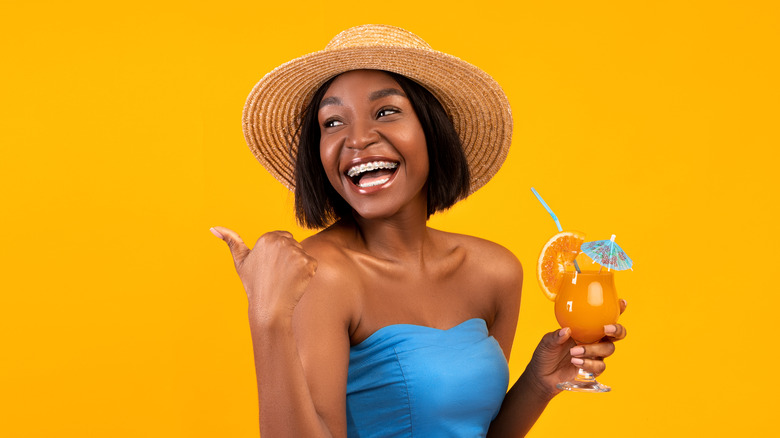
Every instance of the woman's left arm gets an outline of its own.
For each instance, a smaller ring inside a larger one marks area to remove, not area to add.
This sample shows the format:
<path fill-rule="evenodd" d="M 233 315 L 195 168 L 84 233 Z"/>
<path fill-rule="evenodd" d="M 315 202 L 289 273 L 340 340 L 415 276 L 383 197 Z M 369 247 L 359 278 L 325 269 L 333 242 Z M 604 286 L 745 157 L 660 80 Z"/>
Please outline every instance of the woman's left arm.
<path fill-rule="evenodd" d="M 495 318 L 489 332 L 498 342 L 504 352 L 507 362 L 509 361 L 518 321 L 523 278 L 522 266 L 514 255 L 506 249 L 490 255 L 490 259 L 499 262 L 491 264 L 493 271 L 495 298 Z M 506 395 L 498 414 L 491 424 L 488 433 L 488 437 L 505 437 L 524 436 L 541 414 L 554 395 L 536 380 L 529 371 L 530 365 Z M 537 348 L 537 352 L 546 341 L 564 342 L 564 340 L 546 336 Z"/>
<path fill-rule="evenodd" d="M 614 341 L 622 339 L 626 336 L 626 329 L 618 324 L 605 326 L 605 337 L 599 343 L 578 347 L 570 337 L 570 329 L 564 328 L 545 334 L 541 340 L 524 372 L 507 394 L 497 416 L 492 423 L 488 435 L 490 437 L 521 437 L 526 435 L 553 397 L 561 392 L 555 385 L 560 382 L 573 379 L 580 367 L 597 375 L 601 374 L 605 369 L 604 359 L 614 352 Z M 620 310 L 622 314 L 627 304 L 624 300 L 620 300 Z"/>

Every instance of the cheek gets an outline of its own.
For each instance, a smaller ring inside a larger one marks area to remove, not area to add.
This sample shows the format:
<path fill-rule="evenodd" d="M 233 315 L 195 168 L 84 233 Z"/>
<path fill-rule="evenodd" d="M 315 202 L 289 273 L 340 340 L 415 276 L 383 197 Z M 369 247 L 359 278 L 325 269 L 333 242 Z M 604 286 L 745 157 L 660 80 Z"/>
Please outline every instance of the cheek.
<path fill-rule="evenodd" d="M 410 153 L 406 163 L 415 168 L 417 174 L 422 176 L 427 181 L 429 173 L 429 158 L 427 145 L 424 134 L 421 127 L 418 127 L 408 139 L 407 142 L 410 146 Z"/>
<path fill-rule="evenodd" d="M 427 154 L 426 153 L 420 163 L 421 169 L 420 167 L 420 171 L 423 176 L 422 180 L 424 184 L 427 183 L 430 175 L 430 170 L 428 158 Z"/>
<path fill-rule="evenodd" d="M 320 146 L 320 156 L 321 162 L 326 173 L 327 177 L 331 184 L 333 186 L 338 190 L 341 177 L 340 177 L 338 165 L 339 165 L 339 159 L 338 148 L 333 147 L 329 147 L 328 143 L 321 141 Z"/>

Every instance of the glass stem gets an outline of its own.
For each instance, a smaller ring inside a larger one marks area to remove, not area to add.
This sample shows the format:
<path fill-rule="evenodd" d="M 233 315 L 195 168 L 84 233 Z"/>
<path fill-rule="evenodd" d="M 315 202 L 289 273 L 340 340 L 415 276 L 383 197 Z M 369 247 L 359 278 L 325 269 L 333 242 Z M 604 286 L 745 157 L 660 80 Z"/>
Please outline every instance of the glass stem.
<path fill-rule="evenodd" d="M 576 378 L 575 377 L 575 381 L 580 382 L 594 382 L 596 381 L 595 377 L 593 373 L 587 372 L 580 368 L 579 370 L 578 368 L 578 374 Z"/>

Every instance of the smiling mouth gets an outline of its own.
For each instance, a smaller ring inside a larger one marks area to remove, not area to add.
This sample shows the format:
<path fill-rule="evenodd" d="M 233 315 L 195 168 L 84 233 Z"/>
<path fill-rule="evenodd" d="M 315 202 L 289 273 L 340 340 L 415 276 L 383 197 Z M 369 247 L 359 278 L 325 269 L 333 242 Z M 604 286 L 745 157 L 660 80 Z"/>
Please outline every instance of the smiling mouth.
<path fill-rule="evenodd" d="M 389 181 L 398 166 L 398 162 L 384 161 L 372 161 L 353 166 L 347 170 L 346 175 L 355 185 L 361 188 L 365 188 L 374 187 L 385 183 Z"/>

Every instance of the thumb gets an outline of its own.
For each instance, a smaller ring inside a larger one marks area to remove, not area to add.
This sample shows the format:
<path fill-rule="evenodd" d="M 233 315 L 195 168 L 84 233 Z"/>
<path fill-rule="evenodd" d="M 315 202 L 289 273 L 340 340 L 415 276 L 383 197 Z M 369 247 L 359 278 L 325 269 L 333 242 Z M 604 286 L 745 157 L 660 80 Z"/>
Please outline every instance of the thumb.
<path fill-rule="evenodd" d="M 570 338 L 571 334 L 571 330 L 567 327 L 555 331 L 547 333 L 542 339 L 543 343 L 550 348 L 555 348 L 567 342 Z"/>
<path fill-rule="evenodd" d="M 250 250 L 238 234 L 230 229 L 223 227 L 213 227 L 209 229 L 214 235 L 226 242 L 231 252 L 236 268 L 238 268 L 246 257 L 250 252 Z"/>

